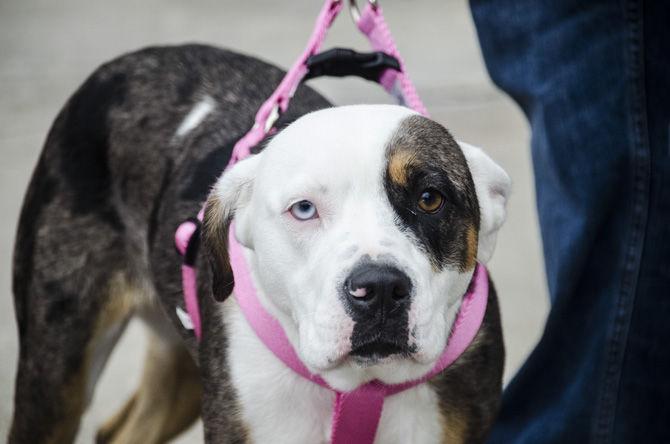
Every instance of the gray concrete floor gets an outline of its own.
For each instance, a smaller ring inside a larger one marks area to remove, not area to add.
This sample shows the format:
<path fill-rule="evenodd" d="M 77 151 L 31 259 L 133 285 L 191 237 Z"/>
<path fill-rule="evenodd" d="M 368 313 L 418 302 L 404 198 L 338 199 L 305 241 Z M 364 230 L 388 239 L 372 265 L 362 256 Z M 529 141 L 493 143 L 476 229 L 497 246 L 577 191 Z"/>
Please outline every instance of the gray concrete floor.
<path fill-rule="evenodd" d="M 238 49 L 286 67 L 303 47 L 320 3 L 313 0 L 274 2 L 218 0 L 183 1 L 179 0 L 110 1 L 90 0 L 0 0 L 0 209 L 0 421 L 0 440 L 8 431 L 12 409 L 13 384 L 17 354 L 17 338 L 11 291 L 11 255 L 20 204 L 33 167 L 52 120 L 69 95 L 97 65 L 124 52 L 153 44 L 204 42 Z M 483 147 L 502 164 L 514 180 L 514 193 L 510 201 L 508 221 L 500 235 L 498 249 L 490 267 L 500 294 L 507 351 L 506 382 L 514 373 L 540 336 L 548 307 L 530 168 L 527 124 L 517 107 L 493 87 L 485 71 L 465 0 L 382 0 L 385 12 L 411 74 L 433 117 L 447 126 L 460 139 Z M 145 343 L 141 324 L 133 323 L 114 353 L 98 387 L 92 406 L 83 421 L 78 442 L 90 442 L 97 425 L 114 412 L 132 391 L 138 380 Z M 389 100 L 376 86 L 355 80 L 320 80 L 314 85 L 337 104 L 384 102 Z M 365 47 L 345 13 L 336 24 L 326 45 Z M 201 429 L 198 425 L 176 441 L 182 443 L 201 442 Z"/>

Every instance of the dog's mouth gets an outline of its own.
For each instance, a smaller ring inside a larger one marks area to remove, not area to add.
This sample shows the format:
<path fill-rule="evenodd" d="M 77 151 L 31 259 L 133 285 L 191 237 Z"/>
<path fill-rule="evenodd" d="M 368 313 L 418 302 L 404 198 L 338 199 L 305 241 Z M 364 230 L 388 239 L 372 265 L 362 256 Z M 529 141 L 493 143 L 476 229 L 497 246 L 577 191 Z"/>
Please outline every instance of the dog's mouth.
<path fill-rule="evenodd" d="M 372 362 L 393 356 L 409 356 L 412 352 L 408 346 L 399 344 L 381 339 L 378 339 L 353 347 L 349 354 L 353 358 L 358 361 L 367 362 Z"/>

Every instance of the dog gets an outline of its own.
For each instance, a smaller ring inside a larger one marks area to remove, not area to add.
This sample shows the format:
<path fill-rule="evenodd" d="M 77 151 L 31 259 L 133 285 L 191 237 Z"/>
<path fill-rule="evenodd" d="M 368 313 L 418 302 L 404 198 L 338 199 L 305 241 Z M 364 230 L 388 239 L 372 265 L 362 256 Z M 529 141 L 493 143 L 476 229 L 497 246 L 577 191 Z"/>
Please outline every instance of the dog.
<path fill-rule="evenodd" d="M 14 252 L 13 289 L 20 342 L 11 443 L 72 443 L 106 361 L 131 317 L 140 317 L 149 327 L 149 346 L 140 387 L 122 409 L 99 429 L 96 440 L 101 443 L 164 442 L 178 435 L 199 417 L 203 418 L 206 443 L 329 443 L 333 393 L 293 373 L 259 341 L 229 293 L 231 278 L 226 238 L 231 218 L 266 309 L 278 320 L 304 364 L 336 390 L 347 391 L 374 379 L 394 384 L 423 376 L 443 350 L 477 262 L 486 263 L 493 253 L 496 236 L 504 220 L 511 179 L 483 150 L 456 141 L 443 126 L 406 108 L 393 105 L 334 106 L 304 84 L 298 90 L 274 137 L 222 175 L 235 143 L 252 126 L 254 113 L 282 78 L 282 71 L 258 59 L 204 45 L 149 48 L 125 55 L 98 68 L 70 98 L 52 125 L 25 197 Z M 386 399 L 376 438 L 377 443 L 468 443 L 484 441 L 500 402 L 504 353 L 497 297 L 491 284 L 484 321 L 473 342 L 454 364 L 427 382 Z M 196 262 L 203 337 L 199 343 L 185 321 L 179 257 L 173 244 L 176 227 L 199 211 L 206 201 L 202 244 Z M 356 305 L 357 292 L 368 290 L 393 299 L 392 309 Z"/>

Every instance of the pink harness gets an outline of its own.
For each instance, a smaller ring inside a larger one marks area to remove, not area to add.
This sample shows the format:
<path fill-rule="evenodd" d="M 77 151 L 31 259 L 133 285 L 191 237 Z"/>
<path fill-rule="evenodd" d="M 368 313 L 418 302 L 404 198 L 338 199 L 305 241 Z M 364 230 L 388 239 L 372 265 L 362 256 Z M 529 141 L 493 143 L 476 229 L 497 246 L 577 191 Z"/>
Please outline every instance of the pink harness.
<path fill-rule="evenodd" d="M 312 374 L 301 361 L 278 321 L 263 307 L 258 298 L 242 250 L 234 235 L 234 223 L 229 230 L 229 252 L 235 283 L 233 294 L 246 320 L 267 348 L 288 367 L 301 376 L 336 393 L 333 410 L 331 444 L 373 444 L 385 398 L 428 381 L 452 364 L 468 347 L 479 330 L 484 317 L 488 296 L 488 275 L 485 267 L 478 263 L 467 292 L 464 296 L 446 346 L 432 370 L 419 379 L 391 385 L 376 380 L 367 383 L 350 392 L 340 392 L 331 388 L 320 376 Z M 332 23 L 342 9 L 344 0 L 326 0 L 306 49 L 286 75 L 271 97 L 259 108 L 253 128 L 235 144 L 228 168 L 250 155 L 250 150 L 270 133 L 279 114 L 287 110 L 291 97 L 308 72 L 307 60 L 318 52 Z M 355 1 L 350 0 L 357 27 L 369 40 L 374 49 L 395 57 L 401 70 L 386 69 L 379 78 L 379 83 L 400 101 L 423 115 L 427 112 L 405 70 L 404 65 L 377 2 L 370 1 L 359 15 Z M 185 326 L 194 330 L 196 338 L 200 340 L 202 334 L 196 282 L 195 257 L 196 243 L 190 242 L 203 219 L 204 213 L 202 209 L 196 218 L 180 224 L 175 235 L 176 248 L 184 258 L 182 266 L 182 280 L 186 315 L 178 307 L 177 312 Z"/>

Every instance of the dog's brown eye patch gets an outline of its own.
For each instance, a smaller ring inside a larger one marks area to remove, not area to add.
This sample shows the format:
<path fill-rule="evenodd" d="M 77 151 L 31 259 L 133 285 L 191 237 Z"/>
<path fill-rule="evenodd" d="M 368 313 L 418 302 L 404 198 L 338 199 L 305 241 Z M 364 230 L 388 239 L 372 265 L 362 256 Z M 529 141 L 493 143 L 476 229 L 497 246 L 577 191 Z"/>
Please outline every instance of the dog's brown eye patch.
<path fill-rule="evenodd" d="M 443 195 L 438 191 L 432 188 L 428 188 L 423 191 L 420 196 L 418 202 L 418 206 L 420 210 L 426 213 L 430 214 L 434 214 L 438 212 L 442 207 L 445 199 Z"/>
<path fill-rule="evenodd" d="M 458 144 L 443 126 L 422 116 L 414 115 L 402 121 L 386 146 L 386 167 L 384 171 L 383 184 L 390 204 L 397 217 L 395 221 L 402 231 L 411 231 L 413 240 L 425 250 L 435 270 L 440 270 L 447 266 L 453 267 L 463 271 L 471 269 L 476 261 L 477 231 L 479 224 L 479 207 L 473 181 L 465 158 Z"/>

